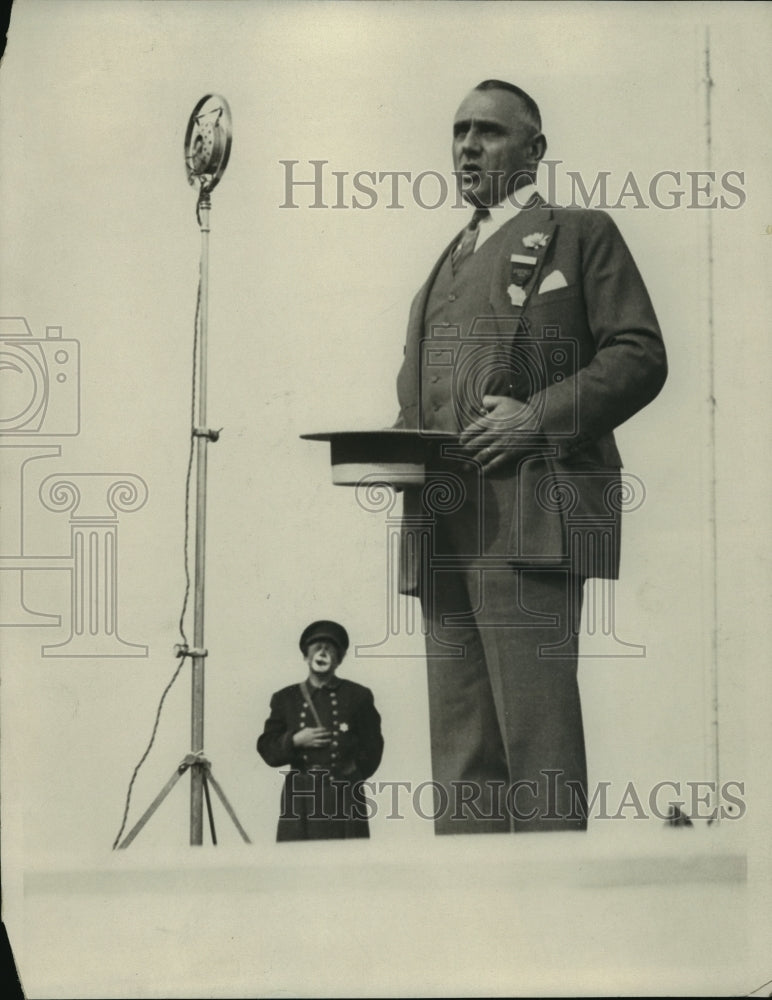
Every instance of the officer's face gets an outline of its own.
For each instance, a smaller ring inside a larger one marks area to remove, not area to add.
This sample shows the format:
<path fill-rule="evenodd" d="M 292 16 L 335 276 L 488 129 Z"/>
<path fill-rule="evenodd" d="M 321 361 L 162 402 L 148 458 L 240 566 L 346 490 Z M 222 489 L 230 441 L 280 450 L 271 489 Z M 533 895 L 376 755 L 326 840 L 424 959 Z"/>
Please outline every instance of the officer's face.
<path fill-rule="evenodd" d="M 525 116 L 523 106 L 517 95 L 505 90 L 493 89 L 485 91 L 473 90 L 463 101 L 455 117 L 453 129 L 453 162 L 459 187 L 465 199 L 478 206 L 487 207 L 497 204 L 509 193 L 529 180 L 534 174 L 546 148 L 546 142 Z"/>
<path fill-rule="evenodd" d="M 340 652 L 335 644 L 324 639 L 310 643 L 307 648 L 305 658 L 311 672 L 320 677 L 333 676 L 341 660 Z"/>

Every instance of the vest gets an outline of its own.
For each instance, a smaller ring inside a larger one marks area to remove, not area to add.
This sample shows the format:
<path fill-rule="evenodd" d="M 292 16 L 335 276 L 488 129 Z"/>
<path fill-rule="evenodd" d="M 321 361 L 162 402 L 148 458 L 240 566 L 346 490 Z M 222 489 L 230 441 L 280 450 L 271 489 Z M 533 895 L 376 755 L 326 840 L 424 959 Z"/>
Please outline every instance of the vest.
<path fill-rule="evenodd" d="M 507 351 L 499 336 L 475 320 L 491 315 L 490 294 L 491 268 L 501 250 L 502 234 L 500 229 L 488 239 L 481 248 L 465 260 L 457 273 L 453 273 L 450 254 L 446 255 L 428 295 L 424 321 L 424 336 L 421 353 L 420 392 L 421 425 L 423 429 L 455 432 L 465 427 L 478 415 L 484 394 L 508 395 L 512 390 Z"/>

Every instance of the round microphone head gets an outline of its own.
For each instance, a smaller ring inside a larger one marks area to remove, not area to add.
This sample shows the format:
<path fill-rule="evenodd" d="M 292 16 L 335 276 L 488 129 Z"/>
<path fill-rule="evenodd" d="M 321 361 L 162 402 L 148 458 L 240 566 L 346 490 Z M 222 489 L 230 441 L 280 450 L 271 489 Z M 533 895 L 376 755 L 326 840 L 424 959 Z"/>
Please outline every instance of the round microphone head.
<path fill-rule="evenodd" d="M 197 186 L 203 191 L 209 192 L 216 186 L 225 170 L 229 159 L 232 139 L 232 125 L 230 109 L 226 100 L 220 95 L 211 94 L 203 97 L 196 105 L 189 119 L 185 137 L 185 163 L 188 180 L 192 186 Z"/>

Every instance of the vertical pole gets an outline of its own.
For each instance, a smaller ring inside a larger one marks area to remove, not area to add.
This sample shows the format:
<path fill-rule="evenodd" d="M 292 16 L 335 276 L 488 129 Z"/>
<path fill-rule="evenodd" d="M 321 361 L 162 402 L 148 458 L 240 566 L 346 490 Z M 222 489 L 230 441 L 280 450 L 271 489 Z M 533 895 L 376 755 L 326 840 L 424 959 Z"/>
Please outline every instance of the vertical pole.
<path fill-rule="evenodd" d="M 713 783 L 714 792 L 715 822 L 719 822 L 721 811 L 720 793 L 719 706 L 718 616 L 717 527 L 717 484 L 715 366 L 714 280 L 714 248 L 712 212 L 707 212 L 707 224 L 708 370 L 709 472 L 710 478 L 708 499 L 710 576 L 709 581 L 710 645 L 708 671 L 708 697 L 707 776 Z M 711 74 L 711 50 L 710 29 L 706 27 L 704 56 L 706 169 L 710 172 L 713 163 L 712 136 L 712 90 L 714 83 Z"/>
<path fill-rule="evenodd" d="M 196 464 L 197 478 L 194 623 L 194 648 L 204 650 L 204 611 L 207 452 L 209 440 L 205 434 L 199 434 L 196 439 Z M 198 408 L 198 428 L 203 431 L 207 425 L 207 324 L 208 314 L 209 212 L 211 205 L 208 192 L 202 188 L 199 203 L 199 214 L 202 244 L 201 249 L 201 267 L 199 323 Z M 202 754 L 204 747 L 204 703 L 205 657 L 198 655 L 192 657 L 191 753 Z M 196 846 L 203 844 L 203 773 L 200 767 L 191 767 L 190 844 Z"/>

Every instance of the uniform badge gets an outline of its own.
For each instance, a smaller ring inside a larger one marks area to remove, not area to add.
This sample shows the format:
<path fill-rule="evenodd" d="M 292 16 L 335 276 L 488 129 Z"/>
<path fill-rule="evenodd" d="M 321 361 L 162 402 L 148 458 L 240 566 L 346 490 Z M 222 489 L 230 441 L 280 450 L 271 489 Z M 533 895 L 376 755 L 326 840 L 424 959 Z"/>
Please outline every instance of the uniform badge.
<path fill-rule="evenodd" d="M 345 722 L 344 722 L 340 724 L 339 729 L 340 731 L 346 733 L 349 729 L 349 725 Z"/>

